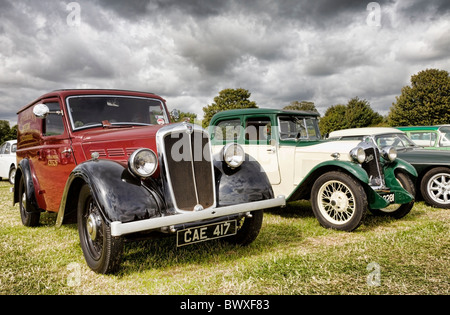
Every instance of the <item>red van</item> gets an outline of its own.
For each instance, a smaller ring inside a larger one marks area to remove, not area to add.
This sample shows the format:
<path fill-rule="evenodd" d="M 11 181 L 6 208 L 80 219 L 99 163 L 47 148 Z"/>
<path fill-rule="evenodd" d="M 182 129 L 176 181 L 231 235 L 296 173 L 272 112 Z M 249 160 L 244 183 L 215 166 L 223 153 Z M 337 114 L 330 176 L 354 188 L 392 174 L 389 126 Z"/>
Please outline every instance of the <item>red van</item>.
<path fill-rule="evenodd" d="M 77 223 L 83 253 L 90 268 L 99 273 L 110 273 L 116 271 L 120 264 L 124 238 L 175 235 L 178 247 L 218 238 L 242 245 L 250 244 L 257 236 L 262 224 L 263 209 L 285 205 L 284 197 L 275 198 L 270 184 L 260 165 L 253 159 L 248 158 L 238 144 L 226 145 L 219 154 L 212 156 L 209 134 L 199 126 L 187 123 L 172 123 L 164 98 L 150 93 L 116 90 L 58 90 L 44 95 L 18 111 L 17 169 L 14 190 L 14 203 L 19 203 L 22 222 L 27 226 L 39 225 L 40 213 L 44 211 L 57 212 L 57 226 L 67 223 Z"/>

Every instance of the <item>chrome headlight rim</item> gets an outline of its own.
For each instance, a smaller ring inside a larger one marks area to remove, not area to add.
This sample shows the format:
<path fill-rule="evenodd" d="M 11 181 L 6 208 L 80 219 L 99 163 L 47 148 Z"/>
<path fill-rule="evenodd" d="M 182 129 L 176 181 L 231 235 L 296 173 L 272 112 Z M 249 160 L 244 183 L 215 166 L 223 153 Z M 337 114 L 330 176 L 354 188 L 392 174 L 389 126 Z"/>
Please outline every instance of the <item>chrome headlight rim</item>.
<path fill-rule="evenodd" d="M 245 159 L 245 152 L 241 145 L 240 145 L 236 143 L 229 143 L 224 146 L 223 153 L 223 160 L 227 165 L 229 167 L 233 169 L 237 168 L 241 166 Z"/>
<path fill-rule="evenodd" d="M 133 152 L 130 156 L 128 160 L 128 167 L 131 173 L 136 176 L 142 178 L 147 178 L 151 176 L 156 172 L 158 165 L 158 159 L 156 154 L 153 150 L 146 148 L 140 148 Z"/>
<path fill-rule="evenodd" d="M 362 164 L 365 160 L 366 158 L 366 154 L 365 151 L 362 147 L 358 146 L 359 147 L 356 147 L 350 151 L 350 155 L 353 160 L 354 161 L 360 163 L 358 164 Z"/>
<path fill-rule="evenodd" d="M 397 158 L 398 155 L 397 152 L 396 148 L 392 146 L 386 146 L 381 149 L 381 154 L 384 159 L 390 162 L 394 162 Z"/>

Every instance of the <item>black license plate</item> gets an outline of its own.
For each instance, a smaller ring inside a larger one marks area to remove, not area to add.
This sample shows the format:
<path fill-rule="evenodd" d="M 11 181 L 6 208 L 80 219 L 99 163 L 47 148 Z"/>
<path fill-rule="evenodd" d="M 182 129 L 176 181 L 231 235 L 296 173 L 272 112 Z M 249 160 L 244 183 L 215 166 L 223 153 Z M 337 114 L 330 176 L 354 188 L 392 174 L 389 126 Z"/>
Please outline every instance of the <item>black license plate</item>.
<path fill-rule="evenodd" d="M 211 240 L 234 235 L 237 233 L 237 220 L 232 220 L 200 226 L 195 227 L 182 230 L 177 232 L 177 246 L 179 247 L 196 243 Z"/>

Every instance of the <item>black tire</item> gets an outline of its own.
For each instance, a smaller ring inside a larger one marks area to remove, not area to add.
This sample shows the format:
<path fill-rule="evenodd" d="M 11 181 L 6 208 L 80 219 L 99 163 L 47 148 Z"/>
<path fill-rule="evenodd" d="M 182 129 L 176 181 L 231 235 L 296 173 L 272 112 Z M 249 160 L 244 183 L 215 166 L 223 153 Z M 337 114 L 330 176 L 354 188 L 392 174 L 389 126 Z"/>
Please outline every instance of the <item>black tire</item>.
<path fill-rule="evenodd" d="M 382 209 L 369 209 L 373 214 L 379 216 L 387 216 L 399 219 L 405 216 L 410 212 L 414 205 L 415 201 L 416 200 L 412 200 L 412 201 L 406 204 L 392 204 L 386 208 Z M 413 182 L 409 176 L 403 173 L 397 173 L 396 178 L 400 185 L 411 194 L 415 197 L 415 187 Z"/>
<path fill-rule="evenodd" d="M 439 208 L 450 209 L 450 168 L 444 167 L 437 167 L 427 172 L 422 179 L 420 187 L 422 196 L 427 203 L 432 206 Z"/>
<path fill-rule="evenodd" d="M 82 249 L 85 259 L 89 267 L 94 271 L 98 273 L 105 274 L 114 273 L 119 268 L 123 253 L 123 239 L 120 237 L 112 237 L 109 225 L 107 225 L 92 195 L 89 185 L 85 184 L 81 189 L 78 202 L 77 215 L 78 230 Z"/>
<path fill-rule="evenodd" d="M 245 217 L 241 219 L 238 223 L 238 229 L 237 234 L 229 237 L 224 238 L 224 241 L 234 244 L 243 246 L 247 246 L 255 240 L 259 234 L 262 225 L 263 219 L 263 210 L 259 210 L 257 211 L 251 212 L 251 217 Z"/>
<path fill-rule="evenodd" d="M 345 231 L 353 231 L 361 224 L 367 212 L 368 206 L 367 196 L 360 182 L 348 174 L 338 171 L 332 171 L 322 175 L 314 182 L 311 192 L 311 205 L 315 216 L 323 227 Z"/>
<path fill-rule="evenodd" d="M 30 210 L 33 208 L 30 202 L 27 197 L 26 185 L 25 184 L 24 178 L 23 175 L 20 179 L 19 186 L 19 207 L 21 218 L 22 223 L 24 226 L 31 227 L 35 227 L 39 225 L 40 216 L 40 212 L 28 212 L 27 209 Z"/>

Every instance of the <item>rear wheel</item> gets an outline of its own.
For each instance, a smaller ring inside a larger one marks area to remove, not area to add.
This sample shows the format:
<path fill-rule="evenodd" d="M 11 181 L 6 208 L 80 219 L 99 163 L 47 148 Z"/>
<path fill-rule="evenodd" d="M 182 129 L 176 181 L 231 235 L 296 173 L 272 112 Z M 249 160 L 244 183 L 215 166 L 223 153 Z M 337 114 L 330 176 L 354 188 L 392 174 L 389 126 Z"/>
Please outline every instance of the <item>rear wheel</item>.
<path fill-rule="evenodd" d="M 367 196 L 361 184 L 356 179 L 345 173 L 337 171 L 333 171 L 324 174 L 317 179 L 312 188 L 311 195 L 311 202 L 313 211 L 316 217 L 323 227 L 346 231 L 353 231 L 361 224 L 368 207 Z"/>
<path fill-rule="evenodd" d="M 112 273 L 116 271 L 120 265 L 123 252 L 123 239 L 119 237 L 112 237 L 110 227 L 106 223 L 93 197 L 89 186 L 86 184 L 81 188 L 78 204 L 78 212 L 77 219 L 80 241 L 85 259 L 89 267 L 96 272 L 104 274 Z"/>
<path fill-rule="evenodd" d="M 31 212 L 32 208 L 30 201 L 28 200 L 24 177 L 22 176 L 19 183 L 19 205 L 21 220 L 24 226 L 34 227 L 39 225 L 40 216 L 40 212 L 35 211 Z"/>

